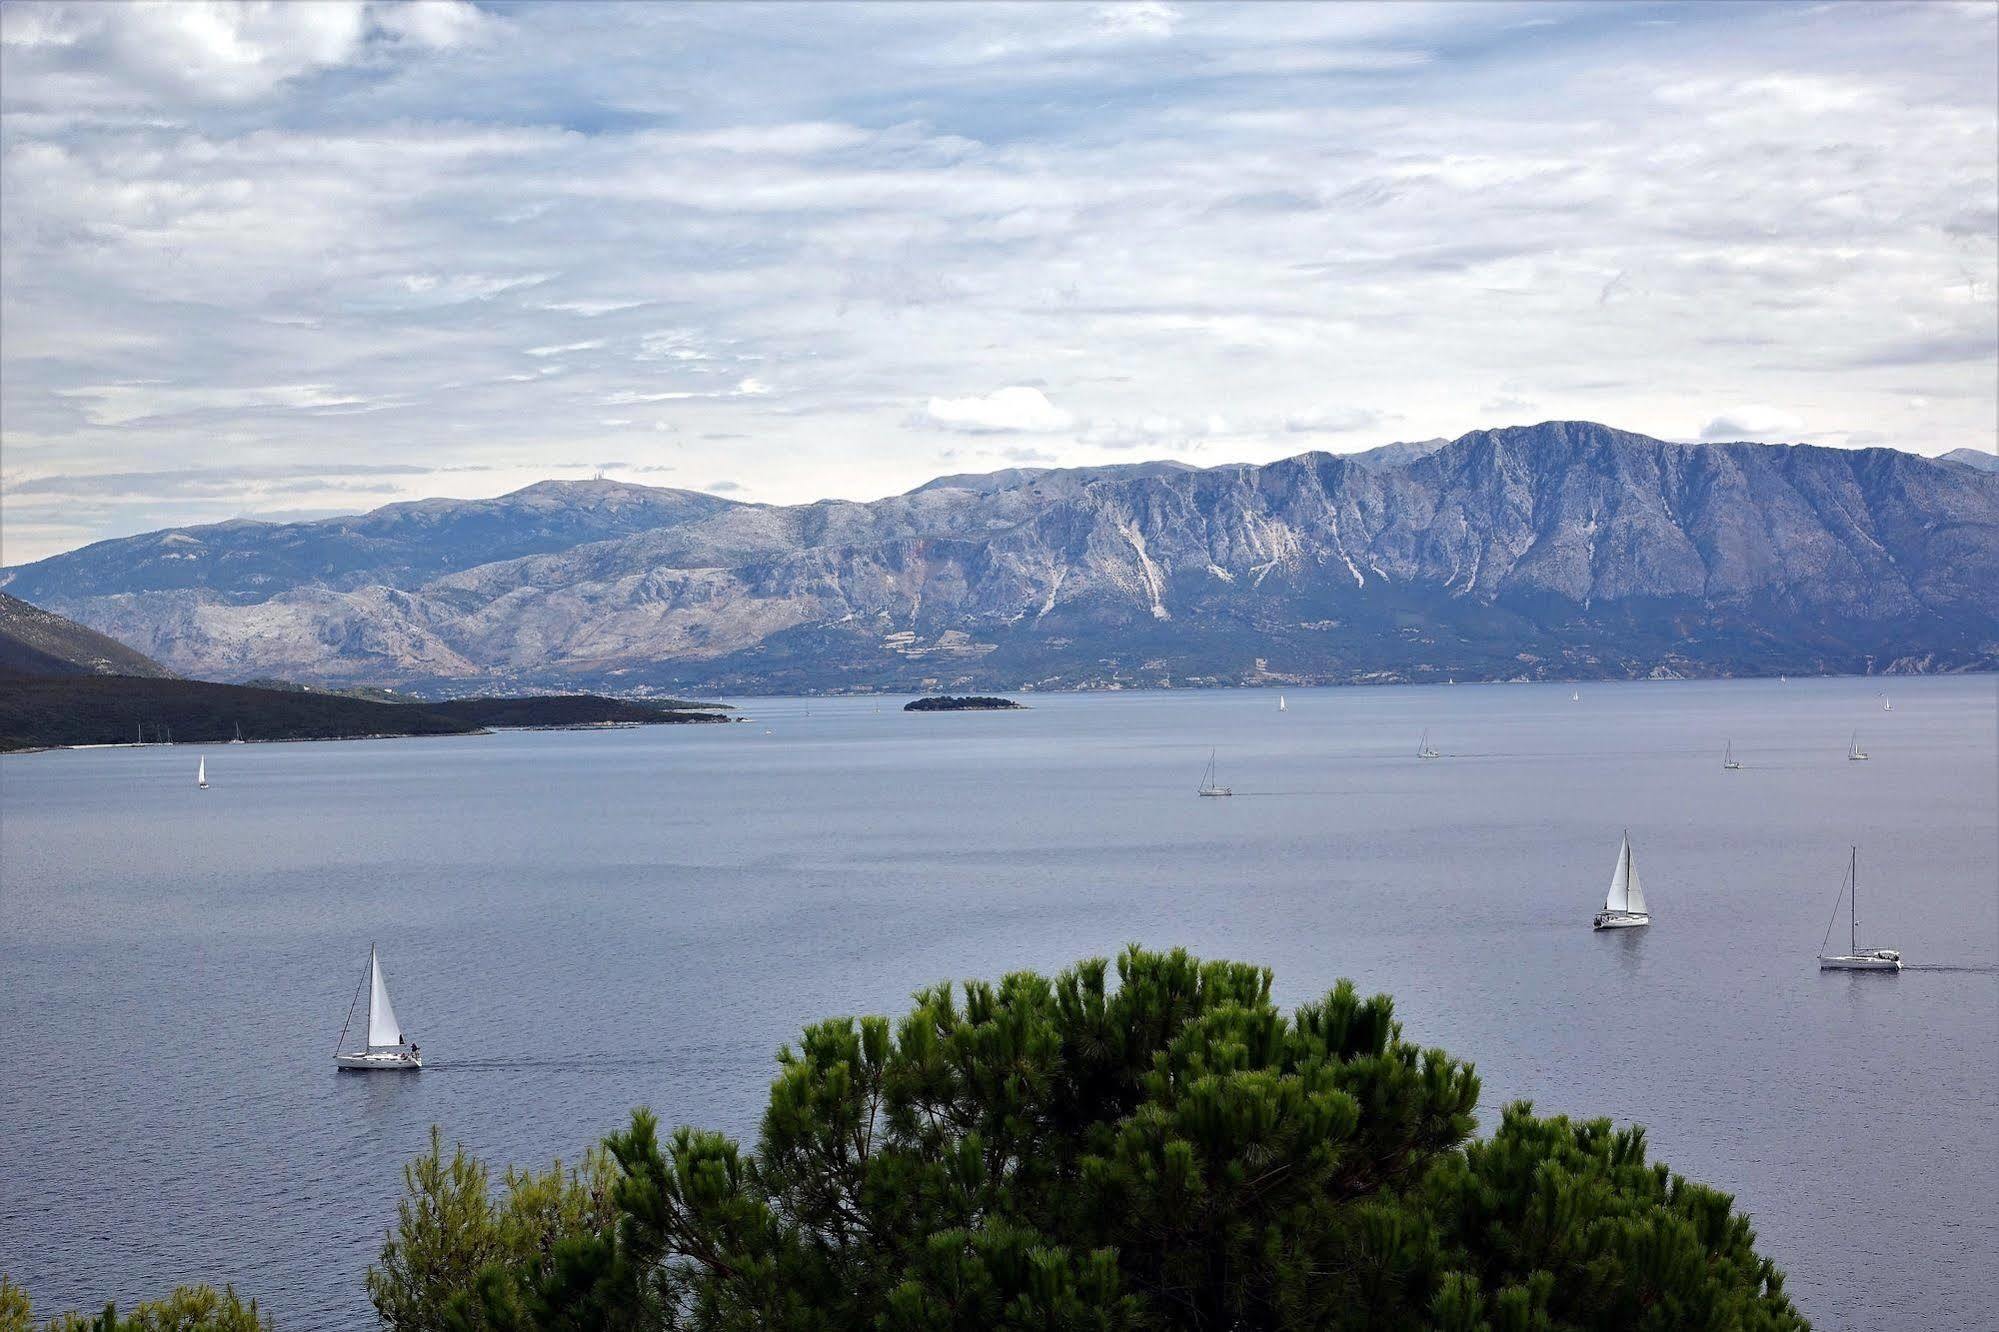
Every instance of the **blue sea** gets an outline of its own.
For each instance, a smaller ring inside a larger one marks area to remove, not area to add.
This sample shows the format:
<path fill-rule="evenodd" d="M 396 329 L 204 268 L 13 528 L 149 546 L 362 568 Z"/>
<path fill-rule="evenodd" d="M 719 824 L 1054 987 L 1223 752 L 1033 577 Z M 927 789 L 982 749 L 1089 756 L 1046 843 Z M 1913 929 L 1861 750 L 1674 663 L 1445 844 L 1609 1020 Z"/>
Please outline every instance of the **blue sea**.
<path fill-rule="evenodd" d="M 434 1125 L 496 1164 L 571 1159 L 643 1103 L 665 1119 L 753 1135 L 780 1045 L 826 1014 L 901 1011 L 918 985 L 1113 954 L 1130 941 L 1271 965 L 1284 1003 L 1316 998 L 1342 977 L 1393 995 L 1408 1035 L 1478 1063 L 1487 1126 L 1504 1102 L 1646 1125 L 1655 1157 L 1734 1194 L 1820 1328 L 1966 1328 L 1999 1306 L 1999 686 L 1992 677 L 1586 684 L 1325 689 L 1256 690 L 1029 696 L 1027 712 L 905 715 L 896 700 L 742 699 L 745 724 L 386 741 L 68 751 L 0 758 L 0 1264 L 44 1314 L 153 1295 L 180 1281 L 234 1282 L 293 1330 L 371 1324 L 362 1278 L 394 1216 L 401 1170 Z M 418 1075 L 335 1075 L 331 1057 L 372 942 L 428 1066 Z M 1859 846 L 1861 944 L 1900 948 L 1912 967 L 1900 975 L 1821 974 L 1814 966 L 1854 844 Z M 1650 929 L 1595 935 L 1589 928 L 1628 828 L 1655 920 Z M 1232 799 L 1195 797 L 1211 748 Z M 1425 727 L 1442 759 L 1415 757 Z M 1856 729 L 1870 762 L 1844 757 Z"/>

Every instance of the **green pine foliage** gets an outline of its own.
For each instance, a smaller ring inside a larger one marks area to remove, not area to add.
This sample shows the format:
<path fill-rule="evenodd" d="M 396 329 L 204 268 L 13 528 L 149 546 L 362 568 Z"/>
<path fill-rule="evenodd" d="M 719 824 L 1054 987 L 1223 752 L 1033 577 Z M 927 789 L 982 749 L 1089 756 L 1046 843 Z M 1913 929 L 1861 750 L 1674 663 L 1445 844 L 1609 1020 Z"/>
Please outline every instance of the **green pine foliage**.
<path fill-rule="evenodd" d="M 1479 1085 L 1471 1065 L 1405 1041 L 1386 995 L 1362 1000 L 1349 982 L 1287 1016 L 1272 1003 L 1269 970 L 1131 948 L 1119 959 L 1114 987 L 1104 961 L 1085 962 L 1052 980 L 1030 973 L 920 992 L 907 1017 L 822 1021 L 783 1052 L 754 1153 L 715 1133 L 680 1127 L 663 1139 L 649 1111 L 609 1138 L 591 1204 L 538 1209 L 531 1240 L 501 1240 L 477 1163 L 432 1153 L 411 1168 L 410 1197 L 369 1286 L 392 1329 L 762 1332 L 1213 1329 L 1448 1329 L 1452 1332 L 1681 1328 L 1770 1332 L 1806 1328 L 1731 1198 L 1646 1162 L 1642 1130 L 1534 1117 L 1526 1104 L 1510 1106 L 1490 1141 L 1470 1141 Z"/>
<path fill-rule="evenodd" d="M 448 1160 L 443 1154 L 441 1132 L 432 1128 L 429 1152 L 404 1166 L 405 1195 L 398 1207 L 397 1225 L 365 1277 L 368 1292 L 383 1323 L 402 1332 L 440 1332 L 447 1328 L 483 1329 L 474 1295 L 482 1272 L 490 1266 L 518 1266 L 547 1259 L 561 1240 L 608 1230 L 617 1218 L 611 1205 L 612 1165 L 604 1151 L 588 1152 L 581 1168 L 565 1168 L 560 1160 L 544 1173 L 508 1170 L 501 1197 L 492 1196 L 488 1169 L 458 1146 Z M 452 1314 L 454 1303 L 465 1303 L 463 1313 Z"/>
<path fill-rule="evenodd" d="M 261 1315 L 254 1300 L 244 1303 L 230 1287 L 219 1293 L 209 1286 L 184 1286 L 175 1288 L 165 1299 L 141 1302 L 128 1315 L 121 1315 L 112 1304 L 93 1318 L 70 1312 L 46 1322 L 44 1332 L 270 1332 L 271 1323 Z M 33 1332 L 34 1320 L 30 1301 L 25 1291 L 0 1274 L 0 1332 Z"/>

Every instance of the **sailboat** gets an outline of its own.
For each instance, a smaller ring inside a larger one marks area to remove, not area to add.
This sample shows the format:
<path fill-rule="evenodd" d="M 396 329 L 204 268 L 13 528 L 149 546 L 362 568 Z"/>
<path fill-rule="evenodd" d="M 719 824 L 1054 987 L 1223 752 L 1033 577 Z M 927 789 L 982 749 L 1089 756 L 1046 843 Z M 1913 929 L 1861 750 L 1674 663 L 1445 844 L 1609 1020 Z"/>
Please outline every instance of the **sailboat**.
<path fill-rule="evenodd" d="M 1422 759 L 1432 759 L 1441 757 L 1440 751 L 1433 748 L 1429 742 L 1429 732 L 1426 728 L 1419 739 L 1418 757 Z"/>
<path fill-rule="evenodd" d="M 1219 784 L 1215 754 L 1212 750 L 1210 760 L 1204 772 L 1198 794 L 1203 797 L 1228 797 L 1233 795 L 1232 789 Z"/>
<path fill-rule="evenodd" d="M 1857 730 L 1853 733 L 1847 754 L 1848 761 L 1868 761 L 1869 755 L 1858 745 Z"/>
<path fill-rule="evenodd" d="M 241 733 L 240 722 L 235 724 L 235 732 L 234 737 L 230 743 L 235 744 L 243 744 L 245 741 Z"/>
<path fill-rule="evenodd" d="M 1287 705 L 1284 695 L 1280 692 L 1278 703 L 1278 709 L 1281 713 L 1287 710 Z"/>
<path fill-rule="evenodd" d="M 1627 831 L 1623 838 L 1612 880 L 1605 901 L 1605 908 L 1594 916 L 1593 928 L 1599 930 L 1647 926 L 1651 922 Z"/>
<path fill-rule="evenodd" d="M 1579 690 L 1572 690 L 1571 699 L 1572 702 L 1580 702 L 1580 697 Z"/>
<path fill-rule="evenodd" d="M 1860 950 L 1857 945 L 1857 846 L 1850 849 L 1849 871 L 1841 887 L 1841 896 L 1847 898 L 1850 904 L 1850 930 L 1849 953 L 1845 955 L 1830 955 L 1823 951 L 1829 942 L 1831 931 L 1836 922 L 1838 899 L 1818 959 L 1820 970 L 1901 971 L 1903 967 L 1900 952 L 1890 949 Z"/>
<path fill-rule="evenodd" d="M 1883 694 L 1882 701 L 1882 708 L 1883 712 L 1892 711 L 1892 701 Z"/>
<path fill-rule="evenodd" d="M 205 756 L 198 760 L 197 781 L 197 788 L 206 789 L 209 785 L 206 775 L 205 766 Z"/>
<path fill-rule="evenodd" d="M 1742 765 L 1732 757 L 1732 742 L 1725 742 L 1725 748 L 1723 770 L 1730 771 L 1739 770 Z"/>
<path fill-rule="evenodd" d="M 420 1069 L 422 1062 L 415 1042 L 406 1042 L 391 1003 L 376 948 L 371 944 L 367 970 L 353 1000 L 336 1049 L 336 1067 L 340 1069 L 402 1071 Z M 367 990 L 368 1002 L 362 1043 L 355 1049 L 347 1049 L 347 1036 L 363 989 Z"/>

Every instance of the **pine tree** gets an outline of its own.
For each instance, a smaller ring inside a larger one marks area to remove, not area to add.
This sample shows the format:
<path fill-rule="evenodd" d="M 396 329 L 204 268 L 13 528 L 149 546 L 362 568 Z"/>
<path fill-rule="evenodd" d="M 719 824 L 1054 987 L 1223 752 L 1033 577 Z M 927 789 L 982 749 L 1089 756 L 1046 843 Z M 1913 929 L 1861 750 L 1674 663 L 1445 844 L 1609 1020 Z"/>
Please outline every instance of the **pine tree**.
<path fill-rule="evenodd" d="M 1052 980 L 1030 973 L 921 991 L 907 1017 L 821 1021 L 782 1053 L 754 1153 L 717 1134 L 681 1127 L 664 1140 L 646 1110 L 609 1138 L 608 1223 L 570 1215 L 561 1238 L 451 1281 L 444 1324 L 466 1330 L 696 1329 L 707 1332 L 843 1332 L 847 1329 L 1455 1329 L 1461 1332 L 1524 1332 L 1528 1329 L 1805 1328 L 1730 1198 L 1646 1162 L 1642 1130 L 1535 1118 L 1525 1104 L 1509 1107 L 1490 1141 L 1470 1142 L 1479 1084 L 1471 1065 L 1405 1041 L 1386 995 L 1362 1000 L 1348 982 L 1286 1017 L 1272 1002 L 1269 970 L 1128 949 L 1110 986 L 1104 961 L 1085 962 Z"/>

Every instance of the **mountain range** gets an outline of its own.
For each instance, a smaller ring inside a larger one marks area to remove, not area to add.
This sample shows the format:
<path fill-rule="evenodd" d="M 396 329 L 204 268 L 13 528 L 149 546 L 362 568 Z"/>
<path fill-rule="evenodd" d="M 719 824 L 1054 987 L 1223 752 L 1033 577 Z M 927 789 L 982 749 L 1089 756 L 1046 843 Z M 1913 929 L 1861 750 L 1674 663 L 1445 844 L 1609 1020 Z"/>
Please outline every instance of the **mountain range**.
<path fill-rule="evenodd" d="M 1887 449 L 1843 450 L 1796 445 L 1670 443 L 1586 422 L 1552 422 L 1342 455 L 1313 452 L 1267 464 L 1195 468 L 1168 462 L 944 477 L 889 499 L 772 506 L 610 481 L 546 482 L 488 501 L 427 500 L 314 523 L 229 522 L 106 541 L 0 573 L 0 586 L 141 649 L 176 672 L 231 681 L 266 676 L 446 692 L 499 688 L 755 691 L 982 689 L 1991 669 L 1999 666 L 1999 473 Z"/>

